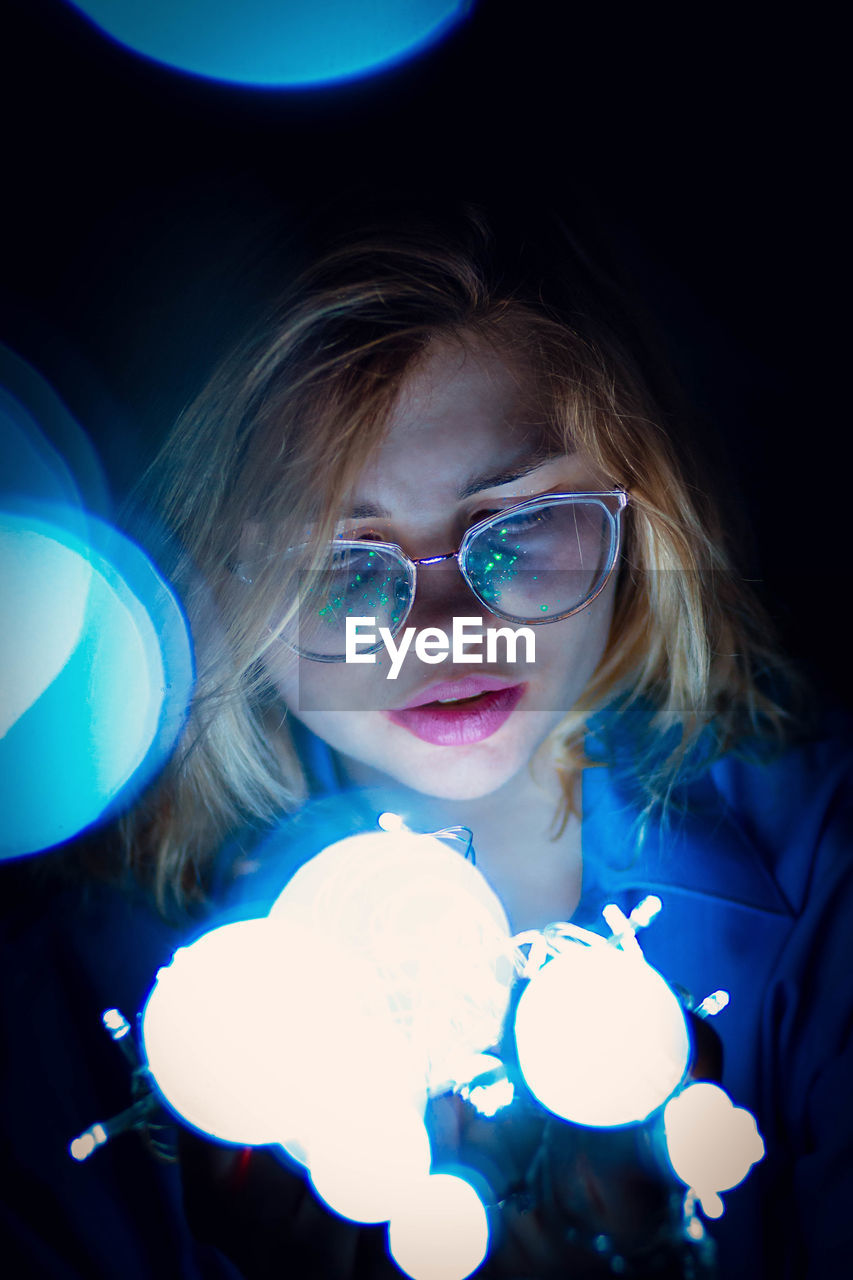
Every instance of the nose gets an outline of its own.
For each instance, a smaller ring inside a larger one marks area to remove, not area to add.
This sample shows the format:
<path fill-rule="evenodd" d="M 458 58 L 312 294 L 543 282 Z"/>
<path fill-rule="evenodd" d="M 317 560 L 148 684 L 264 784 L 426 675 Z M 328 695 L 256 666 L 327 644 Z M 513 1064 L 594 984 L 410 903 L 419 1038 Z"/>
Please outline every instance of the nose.
<path fill-rule="evenodd" d="M 446 630 L 453 617 L 460 616 L 483 616 L 487 611 L 473 593 L 463 577 L 459 568 L 456 551 L 439 555 L 420 558 L 414 562 L 418 568 L 414 603 L 408 622 L 420 629 L 429 626 L 439 626 Z"/>

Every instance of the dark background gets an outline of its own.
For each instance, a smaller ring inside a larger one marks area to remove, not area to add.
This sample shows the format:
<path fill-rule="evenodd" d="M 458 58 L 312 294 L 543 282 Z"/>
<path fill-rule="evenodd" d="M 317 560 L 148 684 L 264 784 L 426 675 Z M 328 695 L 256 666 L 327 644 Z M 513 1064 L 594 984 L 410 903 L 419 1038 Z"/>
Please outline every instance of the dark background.
<path fill-rule="evenodd" d="M 845 163 L 838 67 L 833 56 L 843 36 L 815 9 L 807 21 L 779 8 L 683 5 L 679 8 L 483 0 L 455 33 L 406 64 L 336 88 L 272 91 L 225 86 L 173 72 L 116 46 L 60 0 L 12 0 L 2 21 L 3 224 L 0 259 L 0 337 L 47 377 L 95 442 L 120 500 L 176 415 L 254 308 L 265 286 L 263 245 L 273 225 L 284 248 L 313 212 L 354 187 L 409 185 L 479 197 L 547 201 L 568 221 L 602 264 L 641 296 L 700 421 L 722 441 L 724 472 L 754 530 L 746 563 L 790 646 L 830 697 L 853 704 L 847 631 L 849 434 L 844 383 L 846 295 L 838 280 L 846 234 L 838 209 Z"/>

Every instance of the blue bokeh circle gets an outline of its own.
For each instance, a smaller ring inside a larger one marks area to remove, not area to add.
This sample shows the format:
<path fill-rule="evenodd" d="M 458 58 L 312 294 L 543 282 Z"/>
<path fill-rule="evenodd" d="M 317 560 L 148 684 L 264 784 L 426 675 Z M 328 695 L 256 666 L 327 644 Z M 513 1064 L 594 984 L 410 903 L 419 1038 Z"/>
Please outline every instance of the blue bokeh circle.
<path fill-rule="evenodd" d="M 437 41 L 469 12 L 474 0 L 144 0 L 69 0 L 107 34 L 136 52 L 181 71 L 221 81 L 263 87 L 305 87 L 323 85 L 362 76 L 396 64 Z"/>

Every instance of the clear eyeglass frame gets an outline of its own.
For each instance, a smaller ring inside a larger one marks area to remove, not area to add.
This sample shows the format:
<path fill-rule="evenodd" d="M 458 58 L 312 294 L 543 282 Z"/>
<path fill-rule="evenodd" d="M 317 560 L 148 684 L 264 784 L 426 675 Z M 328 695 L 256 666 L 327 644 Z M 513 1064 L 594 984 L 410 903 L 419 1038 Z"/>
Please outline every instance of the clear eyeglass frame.
<path fill-rule="evenodd" d="M 414 605 L 417 586 L 417 571 L 420 566 L 431 566 L 455 559 L 461 575 L 478 602 L 492 615 L 517 625 L 539 626 L 562 621 L 580 612 L 591 604 L 604 589 L 617 563 L 621 544 L 621 515 L 630 500 L 626 489 L 618 487 L 612 490 L 591 492 L 561 492 L 537 496 L 487 517 L 468 528 L 455 551 L 413 559 L 396 543 L 347 539 L 336 539 L 332 545 L 338 550 L 363 550 L 365 546 L 390 554 L 397 560 L 408 585 L 408 603 L 391 630 L 392 637 L 396 637 L 403 629 Z M 485 598 L 474 584 L 468 568 L 470 549 L 482 533 L 526 511 L 551 505 L 578 505 L 596 502 L 607 516 L 610 539 L 606 558 L 593 586 L 583 600 L 564 611 L 544 617 L 522 617 L 502 611 L 495 602 Z M 345 662 L 345 656 L 309 652 L 286 640 L 287 646 L 300 656 L 314 661 L 336 663 Z M 372 647 L 359 646 L 362 654 L 378 653 L 385 642 L 380 642 Z M 608 500 L 614 505 L 615 510 L 606 504 Z"/>

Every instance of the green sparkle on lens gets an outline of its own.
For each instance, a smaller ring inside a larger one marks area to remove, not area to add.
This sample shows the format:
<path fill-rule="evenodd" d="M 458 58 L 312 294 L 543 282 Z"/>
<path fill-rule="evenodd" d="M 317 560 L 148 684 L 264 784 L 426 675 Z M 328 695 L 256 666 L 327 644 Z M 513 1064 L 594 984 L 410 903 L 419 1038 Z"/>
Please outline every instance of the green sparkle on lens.
<path fill-rule="evenodd" d="M 548 611 L 548 606 L 546 605 L 540 605 L 540 609 L 543 613 Z"/>

